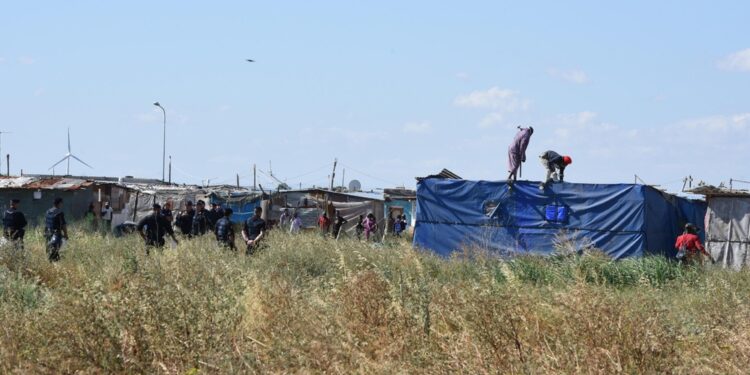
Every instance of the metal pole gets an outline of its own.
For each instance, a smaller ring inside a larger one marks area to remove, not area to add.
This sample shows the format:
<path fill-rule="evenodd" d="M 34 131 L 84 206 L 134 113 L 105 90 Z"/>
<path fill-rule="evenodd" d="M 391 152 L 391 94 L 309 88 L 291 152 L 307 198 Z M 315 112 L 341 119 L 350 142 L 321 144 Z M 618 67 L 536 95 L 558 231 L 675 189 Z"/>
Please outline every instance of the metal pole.
<path fill-rule="evenodd" d="M 163 114 L 163 147 L 162 170 L 162 182 L 165 182 L 165 178 L 166 156 L 166 112 L 163 106 L 158 102 L 154 102 L 153 105 L 156 106 L 162 110 Z"/>
<path fill-rule="evenodd" d="M 257 190 L 256 177 L 256 164 L 253 164 L 253 190 Z"/>
<path fill-rule="evenodd" d="M 162 181 L 164 181 L 165 155 L 167 154 L 165 153 L 166 147 L 166 113 L 164 108 L 160 106 L 163 112 L 163 153 L 162 174 Z"/>
<path fill-rule="evenodd" d="M 337 163 L 337 159 L 335 159 L 334 162 L 333 166 L 333 170 L 330 179 L 330 189 L 328 190 L 333 190 L 335 174 L 336 167 Z"/>
<path fill-rule="evenodd" d="M 169 178 L 169 184 L 171 184 L 171 177 L 172 163 L 172 159 L 170 154 L 169 159 L 169 170 L 168 174 Z"/>

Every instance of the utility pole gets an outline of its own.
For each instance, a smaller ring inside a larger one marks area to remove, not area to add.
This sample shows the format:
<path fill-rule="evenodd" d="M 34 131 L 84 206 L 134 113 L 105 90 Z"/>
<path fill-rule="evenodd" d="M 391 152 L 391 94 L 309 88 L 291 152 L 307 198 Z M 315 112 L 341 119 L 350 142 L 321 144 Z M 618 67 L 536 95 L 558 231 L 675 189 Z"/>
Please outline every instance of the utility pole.
<path fill-rule="evenodd" d="M 330 179 L 330 190 L 333 191 L 335 175 L 335 172 L 337 164 L 337 158 L 334 159 L 333 170 Z"/>
<path fill-rule="evenodd" d="M 172 163 L 172 159 L 170 154 L 169 159 L 169 167 L 168 172 L 169 184 L 171 184 L 171 179 Z"/>
<path fill-rule="evenodd" d="M 342 171 L 342 181 L 341 186 L 343 187 L 347 186 L 345 184 L 345 167 Z"/>
<path fill-rule="evenodd" d="M 236 184 L 237 188 L 240 188 L 240 185 L 239 174 L 236 174 Z"/>
<path fill-rule="evenodd" d="M 0 156 L 1 154 L 1 146 L 2 134 L 9 134 L 12 132 L 0 131 Z M 7 174 L 9 177 L 9 168 L 6 170 L 8 170 L 8 174 Z M 0 170 L 1 172 L 1 167 Z"/>
<path fill-rule="evenodd" d="M 10 176 L 9 169 L 9 160 L 10 156 L 8 153 L 6 156 L 6 175 L 9 176 Z"/>
<path fill-rule="evenodd" d="M 256 164 L 253 164 L 253 189 L 254 191 L 257 190 L 256 177 Z"/>

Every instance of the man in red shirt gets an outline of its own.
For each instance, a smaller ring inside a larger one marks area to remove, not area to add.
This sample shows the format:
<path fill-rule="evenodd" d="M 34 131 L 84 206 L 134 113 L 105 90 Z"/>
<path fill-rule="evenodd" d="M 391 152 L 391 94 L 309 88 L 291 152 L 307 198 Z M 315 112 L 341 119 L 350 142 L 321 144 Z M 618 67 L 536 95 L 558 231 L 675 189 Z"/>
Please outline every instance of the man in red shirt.
<path fill-rule="evenodd" d="M 331 220 L 328 217 L 326 212 L 324 212 L 319 218 L 318 223 L 322 234 L 326 234 L 330 231 L 329 230 L 331 224 Z"/>
<path fill-rule="evenodd" d="M 697 235 L 698 229 L 692 223 L 687 223 L 685 226 L 685 230 L 683 234 L 678 237 L 675 244 L 675 247 L 678 251 L 678 256 L 684 263 L 691 263 L 700 260 L 700 254 L 706 255 L 713 262 L 715 261 L 712 257 L 705 249 L 701 243 L 699 238 Z M 683 256 L 680 257 L 679 250 L 684 252 Z"/>

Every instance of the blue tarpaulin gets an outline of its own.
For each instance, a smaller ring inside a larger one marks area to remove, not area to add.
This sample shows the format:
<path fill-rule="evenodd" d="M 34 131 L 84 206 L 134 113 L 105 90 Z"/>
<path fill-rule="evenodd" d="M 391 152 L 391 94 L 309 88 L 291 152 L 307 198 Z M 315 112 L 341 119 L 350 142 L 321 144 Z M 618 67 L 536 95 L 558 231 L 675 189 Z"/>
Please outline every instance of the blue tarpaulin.
<path fill-rule="evenodd" d="M 690 200 L 665 193 L 649 186 L 628 184 L 597 184 L 555 183 L 540 191 L 537 182 L 518 181 L 511 186 L 504 181 L 497 182 L 439 179 L 425 179 L 418 183 L 414 245 L 420 247 L 430 249 L 444 256 L 467 246 L 477 246 L 506 255 L 519 254 L 549 254 L 556 250 L 554 244 L 567 241 L 578 244 L 591 244 L 616 259 L 655 253 L 673 256 L 675 238 L 681 233 L 685 222 L 692 222 L 703 230 L 706 202 Z"/>

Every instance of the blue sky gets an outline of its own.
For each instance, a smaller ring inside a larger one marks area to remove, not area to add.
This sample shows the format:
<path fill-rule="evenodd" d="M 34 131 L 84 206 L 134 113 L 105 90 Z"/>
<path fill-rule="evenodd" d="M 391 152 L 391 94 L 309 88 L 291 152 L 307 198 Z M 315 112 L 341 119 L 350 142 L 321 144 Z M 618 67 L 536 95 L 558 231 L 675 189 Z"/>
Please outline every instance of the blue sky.
<path fill-rule="evenodd" d="M 173 157 L 173 181 L 233 183 L 238 172 L 243 185 L 250 185 L 252 163 L 265 172 L 271 159 L 275 175 L 294 186 L 325 185 L 334 158 L 338 158 L 337 185 L 346 167 L 346 181 L 356 177 L 368 188 L 414 185 L 414 178 L 448 168 L 466 178 L 498 180 L 506 177 L 506 151 L 518 124 L 535 126 L 522 178 L 538 180 L 544 174 L 535 157 L 549 148 L 573 156 L 574 163 L 566 172 L 567 180 L 585 182 L 633 182 L 633 175 L 676 191 L 685 175 L 714 184 L 734 178 L 750 181 L 746 160 L 750 159 L 750 23 L 750 2 L 630 1 L 615 5 L 598 2 L 374 2 L 122 2 L 64 2 L 3 2 L 0 22 L 0 130 L 13 132 L 2 137 L 2 154 L 11 153 L 11 172 L 43 173 L 66 153 L 65 132 L 71 127 L 73 153 L 94 166 L 94 170 L 72 163 L 71 174 L 161 177 L 162 117 L 151 103 L 159 100 L 167 111 L 167 153 Z M 271 187 L 269 179 L 259 172 L 259 182 Z"/>

